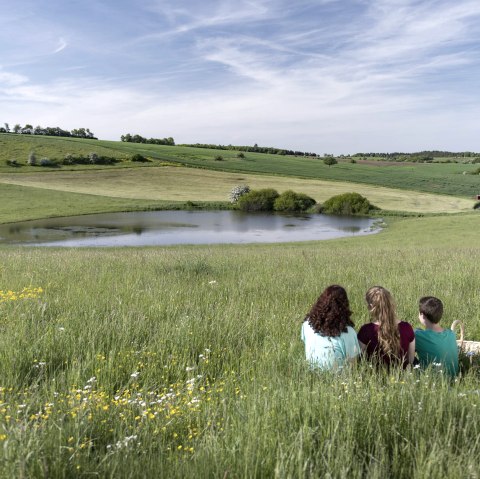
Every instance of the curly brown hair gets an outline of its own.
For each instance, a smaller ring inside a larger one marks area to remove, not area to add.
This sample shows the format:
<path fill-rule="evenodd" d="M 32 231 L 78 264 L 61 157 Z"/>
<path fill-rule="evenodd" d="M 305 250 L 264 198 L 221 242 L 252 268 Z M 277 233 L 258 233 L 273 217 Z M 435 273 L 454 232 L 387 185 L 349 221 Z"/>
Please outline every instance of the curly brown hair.
<path fill-rule="evenodd" d="M 343 332 L 347 332 L 347 326 L 354 327 L 354 324 L 350 318 L 352 313 L 349 308 L 349 303 L 347 294 L 344 288 L 338 285 L 331 285 L 324 290 L 315 303 L 303 321 L 307 321 L 315 332 L 323 336 L 337 337 Z"/>

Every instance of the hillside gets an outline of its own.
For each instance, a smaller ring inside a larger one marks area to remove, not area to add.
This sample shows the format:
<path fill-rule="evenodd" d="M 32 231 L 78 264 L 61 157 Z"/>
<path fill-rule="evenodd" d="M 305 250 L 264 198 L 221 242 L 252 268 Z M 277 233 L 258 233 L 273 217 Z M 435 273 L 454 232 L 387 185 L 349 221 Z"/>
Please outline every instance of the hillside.
<path fill-rule="evenodd" d="M 475 170 L 477 165 L 450 163 L 446 164 L 413 164 L 393 163 L 386 165 L 382 163 L 354 163 L 342 162 L 329 168 L 319 159 L 252 153 L 246 153 L 244 159 L 239 159 L 236 151 L 223 151 L 189 147 L 153 145 L 98 140 L 45 137 L 5 134 L 0 134 L 0 173 L 21 173 L 29 171 L 72 170 L 106 168 L 145 167 L 158 165 L 157 160 L 180 164 L 187 166 L 221 171 L 276 175 L 304 178 L 349 182 L 471 198 L 480 192 L 480 176 L 465 174 Z M 63 166 L 55 168 L 22 166 L 18 167 L 7 166 L 5 161 L 15 159 L 20 165 L 25 165 L 28 155 L 33 150 L 38 158 L 46 157 L 52 160 L 60 161 L 68 154 L 88 156 L 90 152 L 117 158 L 120 162 L 111 166 L 89 165 Z M 148 163 L 133 163 L 127 160 L 135 153 L 139 153 L 152 160 Z M 221 154 L 222 160 L 215 159 Z"/>

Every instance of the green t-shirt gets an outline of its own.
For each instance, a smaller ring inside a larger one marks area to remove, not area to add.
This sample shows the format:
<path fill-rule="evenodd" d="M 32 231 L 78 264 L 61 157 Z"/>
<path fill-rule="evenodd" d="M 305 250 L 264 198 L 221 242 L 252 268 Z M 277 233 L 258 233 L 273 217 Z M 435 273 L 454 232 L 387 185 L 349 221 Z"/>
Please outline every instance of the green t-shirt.
<path fill-rule="evenodd" d="M 459 370 L 458 355 L 458 348 L 455 333 L 449 329 L 445 329 L 441 332 L 437 332 L 429 330 L 423 330 L 415 329 L 416 350 L 422 368 L 433 364 L 434 368 L 439 368 L 452 377 L 457 375 Z"/>

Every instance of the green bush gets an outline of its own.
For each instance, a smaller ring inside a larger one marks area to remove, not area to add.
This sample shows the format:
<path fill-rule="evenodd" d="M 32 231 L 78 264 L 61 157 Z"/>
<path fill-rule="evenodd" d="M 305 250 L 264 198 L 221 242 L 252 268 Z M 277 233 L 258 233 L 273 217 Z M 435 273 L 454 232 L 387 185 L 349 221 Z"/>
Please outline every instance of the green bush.
<path fill-rule="evenodd" d="M 5 163 L 6 163 L 7 166 L 18 167 L 20 166 L 16 159 L 7 159 Z"/>
<path fill-rule="evenodd" d="M 214 157 L 214 160 L 217 161 L 222 161 L 224 160 L 223 156 L 219 155 L 218 155 Z"/>
<path fill-rule="evenodd" d="M 131 161 L 134 162 L 149 162 L 149 160 L 147 158 L 142 155 L 137 153 L 138 154 L 134 154 L 131 158 Z"/>
<path fill-rule="evenodd" d="M 250 192 L 243 195 L 239 198 L 237 204 L 239 209 L 243 211 L 251 212 L 260 211 L 273 211 L 275 201 L 279 196 L 278 192 L 274 189 L 262 189 L 260 190 L 251 190 Z"/>
<path fill-rule="evenodd" d="M 324 164 L 330 167 L 338 163 L 336 159 L 335 158 L 331 156 L 328 156 L 323 159 Z"/>
<path fill-rule="evenodd" d="M 240 159 L 245 159 L 245 154 L 243 152 L 240 152 L 235 156 Z"/>
<path fill-rule="evenodd" d="M 349 215 L 367 215 L 374 210 L 378 210 L 378 208 L 373 205 L 364 197 L 357 193 L 346 193 L 332 197 L 323 203 L 321 210 L 321 212 L 326 214 Z"/>
<path fill-rule="evenodd" d="M 107 165 L 116 163 L 120 161 L 117 158 L 105 156 L 100 156 L 95 153 L 91 153 L 90 155 L 86 156 L 78 155 L 80 156 L 75 156 L 71 154 L 67 154 L 64 158 L 60 163 L 64 165 L 81 165 L 96 164 Z"/>
<path fill-rule="evenodd" d="M 475 203 L 473 207 L 473 209 L 480 209 L 480 201 L 479 201 Z"/>
<path fill-rule="evenodd" d="M 56 166 L 55 162 L 46 157 L 45 157 L 41 159 L 39 165 L 43 167 L 49 167 Z"/>
<path fill-rule="evenodd" d="M 276 199 L 274 203 L 274 210 L 279 211 L 287 211 L 296 212 L 305 211 L 312 207 L 316 202 L 314 199 L 302 193 L 297 193 L 291 190 L 287 190 L 281 194 Z"/>

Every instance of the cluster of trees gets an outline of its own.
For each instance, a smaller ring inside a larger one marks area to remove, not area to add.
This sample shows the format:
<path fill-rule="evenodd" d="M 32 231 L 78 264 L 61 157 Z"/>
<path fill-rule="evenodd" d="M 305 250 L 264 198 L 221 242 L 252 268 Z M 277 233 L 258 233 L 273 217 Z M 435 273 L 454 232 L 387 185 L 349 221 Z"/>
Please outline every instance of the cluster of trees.
<path fill-rule="evenodd" d="M 137 134 L 133 135 L 129 133 L 121 136 L 121 141 L 124 142 L 151 144 L 162 145 L 175 146 L 175 140 L 171 137 L 161 139 L 151 138 L 148 139 Z"/>
<path fill-rule="evenodd" d="M 182 144 L 177 146 L 193 147 L 198 148 L 212 149 L 223 150 L 231 150 L 247 152 L 251 152 L 273 154 L 281 155 L 302 156 L 315 157 L 319 156 L 315 153 L 298 151 L 282 149 L 271 147 L 261 147 L 256 144 L 253 146 L 242 146 L 226 145 L 204 144 L 196 143 L 194 144 Z"/>
<path fill-rule="evenodd" d="M 275 189 L 271 188 L 256 190 L 250 190 L 249 185 L 238 185 L 231 190 L 230 197 L 230 201 L 235 204 L 238 209 L 248 212 L 265 211 L 294 212 L 301 212 L 310 211 L 315 205 L 315 210 L 319 213 L 341 215 L 367 215 L 379 209 L 366 198 L 357 193 L 346 193 L 334 196 L 327 200 L 319 206 L 314 199 L 304 194 L 288 190 L 280 194 Z"/>
<path fill-rule="evenodd" d="M 232 197 L 237 193 L 237 197 L 234 202 L 238 209 L 246 212 L 267 211 L 292 212 L 301 212 L 306 211 L 315 205 L 316 201 L 312 198 L 302 193 L 298 193 L 291 190 L 286 191 L 280 194 L 275 190 L 271 188 L 256 190 L 251 190 L 245 185 L 234 188 L 230 196 L 232 202 Z M 244 191 L 238 195 L 240 189 Z"/>
<path fill-rule="evenodd" d="M 88 155 L 79 155 L 67 154 L 62 160 L 52 159 L 45 157 L 38 159 L 36 154 L 33 151 L 29 153 L 26 163 L 29 166 L 59 167 L 61 165 L 85 165 L 89 164 L 108 165 L 114 164 L 120 161 L 116 158 L 96 154 L 98 153 L 93 152 Z M 7 160 L 6 165 L 17 167 L 22 165 L 15 160 Z"/>
<path fill-rule="evenodd" d="M 72 131 L 65 130 L 59 127 L 43 127 L 39 126 L 33 127 L 30 123 L 23 126 L 16 124 L 11 129 L 8 123 L 4 123 L 4 127 L 0 127 L 0 133 L 10 133 L 21 134 L 38 135 L 81 138 L 96 139 L 93 132 L 91 132 L 89 128 L 81 128 L 70 130 Z"/>

